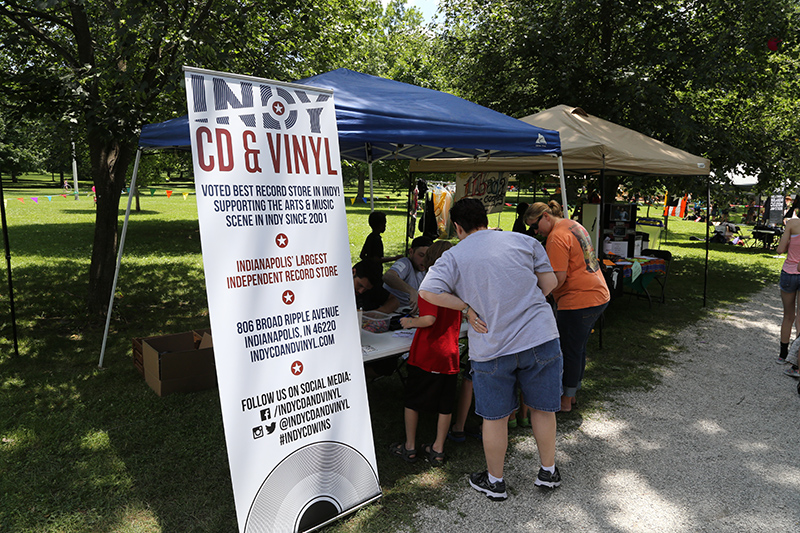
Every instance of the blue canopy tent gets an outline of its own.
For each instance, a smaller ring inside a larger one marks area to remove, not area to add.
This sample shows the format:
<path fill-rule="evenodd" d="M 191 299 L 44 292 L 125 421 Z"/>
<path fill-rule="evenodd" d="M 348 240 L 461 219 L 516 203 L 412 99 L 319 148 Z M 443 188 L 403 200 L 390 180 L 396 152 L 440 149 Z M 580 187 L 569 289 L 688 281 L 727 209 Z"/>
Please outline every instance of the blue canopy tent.
<path fill-rule="evenodd" d="M 388 159 L 409 159 L 481 157 L 557 154 L 561 151 L 558 131 L 539 128 L 450 94 L 340 68 L 330 72 L 299 80 L 294 83 L 312 87 L 333 89 L 341 155 L 345 158 L 367 162 Z M 138 146 L 143 149 L 190 148 L 188 115 L 163 122 L 143 126 Z"/>
<path fill-rule="evenodd" d="M 330 72 L 299 80 L 294 83 L 311 87 L 333 89 L 341 158 L 369 163 L 370 195 L 372 200 L 372 162 L 389 159 L 421 160 L 428 158 L 457 158 L 472 157 L 479 159 L 533 155 L 551 155 L 560 159 L 561 150 L 559 132 L 542 129 L 449 94 L 342 68 Z M 128 206 L 123 227 L 113 288 L 108 312 L 110 317 L 138 167 L 142 150 L 190 149 L 190 135 L 188 115 L 160 123 L 147 125 L 142 128 L 131 184 Z M 109 323 L 107 319 L 106 336 Z"/>

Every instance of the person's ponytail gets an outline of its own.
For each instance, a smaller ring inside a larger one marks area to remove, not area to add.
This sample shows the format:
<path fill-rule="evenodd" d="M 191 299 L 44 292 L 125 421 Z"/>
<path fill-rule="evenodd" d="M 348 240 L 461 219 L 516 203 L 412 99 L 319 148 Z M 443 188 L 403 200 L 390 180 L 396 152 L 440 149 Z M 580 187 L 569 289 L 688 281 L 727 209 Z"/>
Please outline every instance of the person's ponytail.
<path fill-rule="evenodd" d="M 559 218 L 563 218 L 563 214 L 561 206 L 557 201 L 552 200 L 548 203 L 548 207 L 551 215 Z"/>

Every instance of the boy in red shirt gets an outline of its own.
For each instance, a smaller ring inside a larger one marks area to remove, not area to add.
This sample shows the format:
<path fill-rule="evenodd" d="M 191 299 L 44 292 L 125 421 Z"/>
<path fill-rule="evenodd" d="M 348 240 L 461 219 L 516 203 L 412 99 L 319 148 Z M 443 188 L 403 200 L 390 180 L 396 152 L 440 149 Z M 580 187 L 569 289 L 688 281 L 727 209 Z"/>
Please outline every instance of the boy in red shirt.
<path fill-rule="evenodd" d="M 421 451 L 433 466 L 443 466 L 445 458 L 443 447 L 449 429 L 456 396 L 460 357 L 458 341 L 462 315 L 460 311 L 436 306 L 419 298 L 419 317 L 402 317 L 400 323 L 405 328 L 417 328 L 407 362 L 408 376 L 405 387 L 404 414 L 406 442 L 395 442 L 390 447 L 390 452 L 408 462 L 416 462 L 417 456 L 415 440 L 420 411 L 438 412 L 436 441 L 431 444 L 423 444 Z M 425 259 L 425 271 L 453 244 L 446 241 L 437 241 L 428 249 Z"/>

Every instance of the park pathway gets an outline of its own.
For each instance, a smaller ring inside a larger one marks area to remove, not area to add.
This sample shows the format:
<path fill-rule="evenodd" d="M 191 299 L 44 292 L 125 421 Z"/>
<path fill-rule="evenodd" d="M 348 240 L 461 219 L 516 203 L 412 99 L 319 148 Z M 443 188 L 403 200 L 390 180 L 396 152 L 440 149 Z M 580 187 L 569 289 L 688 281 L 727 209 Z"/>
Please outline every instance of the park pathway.
<path fill-rule="evenodd" d="M 776 364 L 781 308 L 777 285 L 771 285 L 747 301 L 681 332 L 682 349 L 671 356 L 675 363 L 662 371 L 662 383 L 653 390 L 622 394 L 609 404 L 605 413 L 585 415 L 579 428 L 559 434 L 557 462 L 565 482 L 558 490 L 546 494 L 532 484 L 538 467 L 533 439 L 529 438 L 509 449 L 506 472 L 510 498 L 497 504 L 468 487 L 466 475 L 445 509 L 424 506 L 413 519 L 416 532 L 563 532 L 586 531 L 609 532 L 800 532 L 800 402 L 796 380 L 782 374 L 783 366 Z"/>

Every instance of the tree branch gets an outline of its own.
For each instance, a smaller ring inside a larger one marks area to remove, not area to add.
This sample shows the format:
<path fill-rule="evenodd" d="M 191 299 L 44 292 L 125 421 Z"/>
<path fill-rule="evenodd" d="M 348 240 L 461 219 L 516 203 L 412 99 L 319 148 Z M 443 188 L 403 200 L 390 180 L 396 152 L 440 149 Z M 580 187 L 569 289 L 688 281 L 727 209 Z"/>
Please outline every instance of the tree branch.
<path fill-rule="evenodd" d="M 42 30 L 30 21 L 36 18 L 53 23 L 66 29 L 73 33 L 75 28 L 66 20 L 41 11 L 25 9 L 21 9 L 18 11 L 12 11 L 6 7 L 5 3 L 0 3 L 0 15 L 3 15 L 20 28 L 27 34 L 36 40 L 42 43 L 52 50 L 66 61 L 70 65 L 77 68 L 80 64 L 72 53 L 67 49 L 52 39 Z M 18 8 L 20 6 L 13 4 Z"/>

